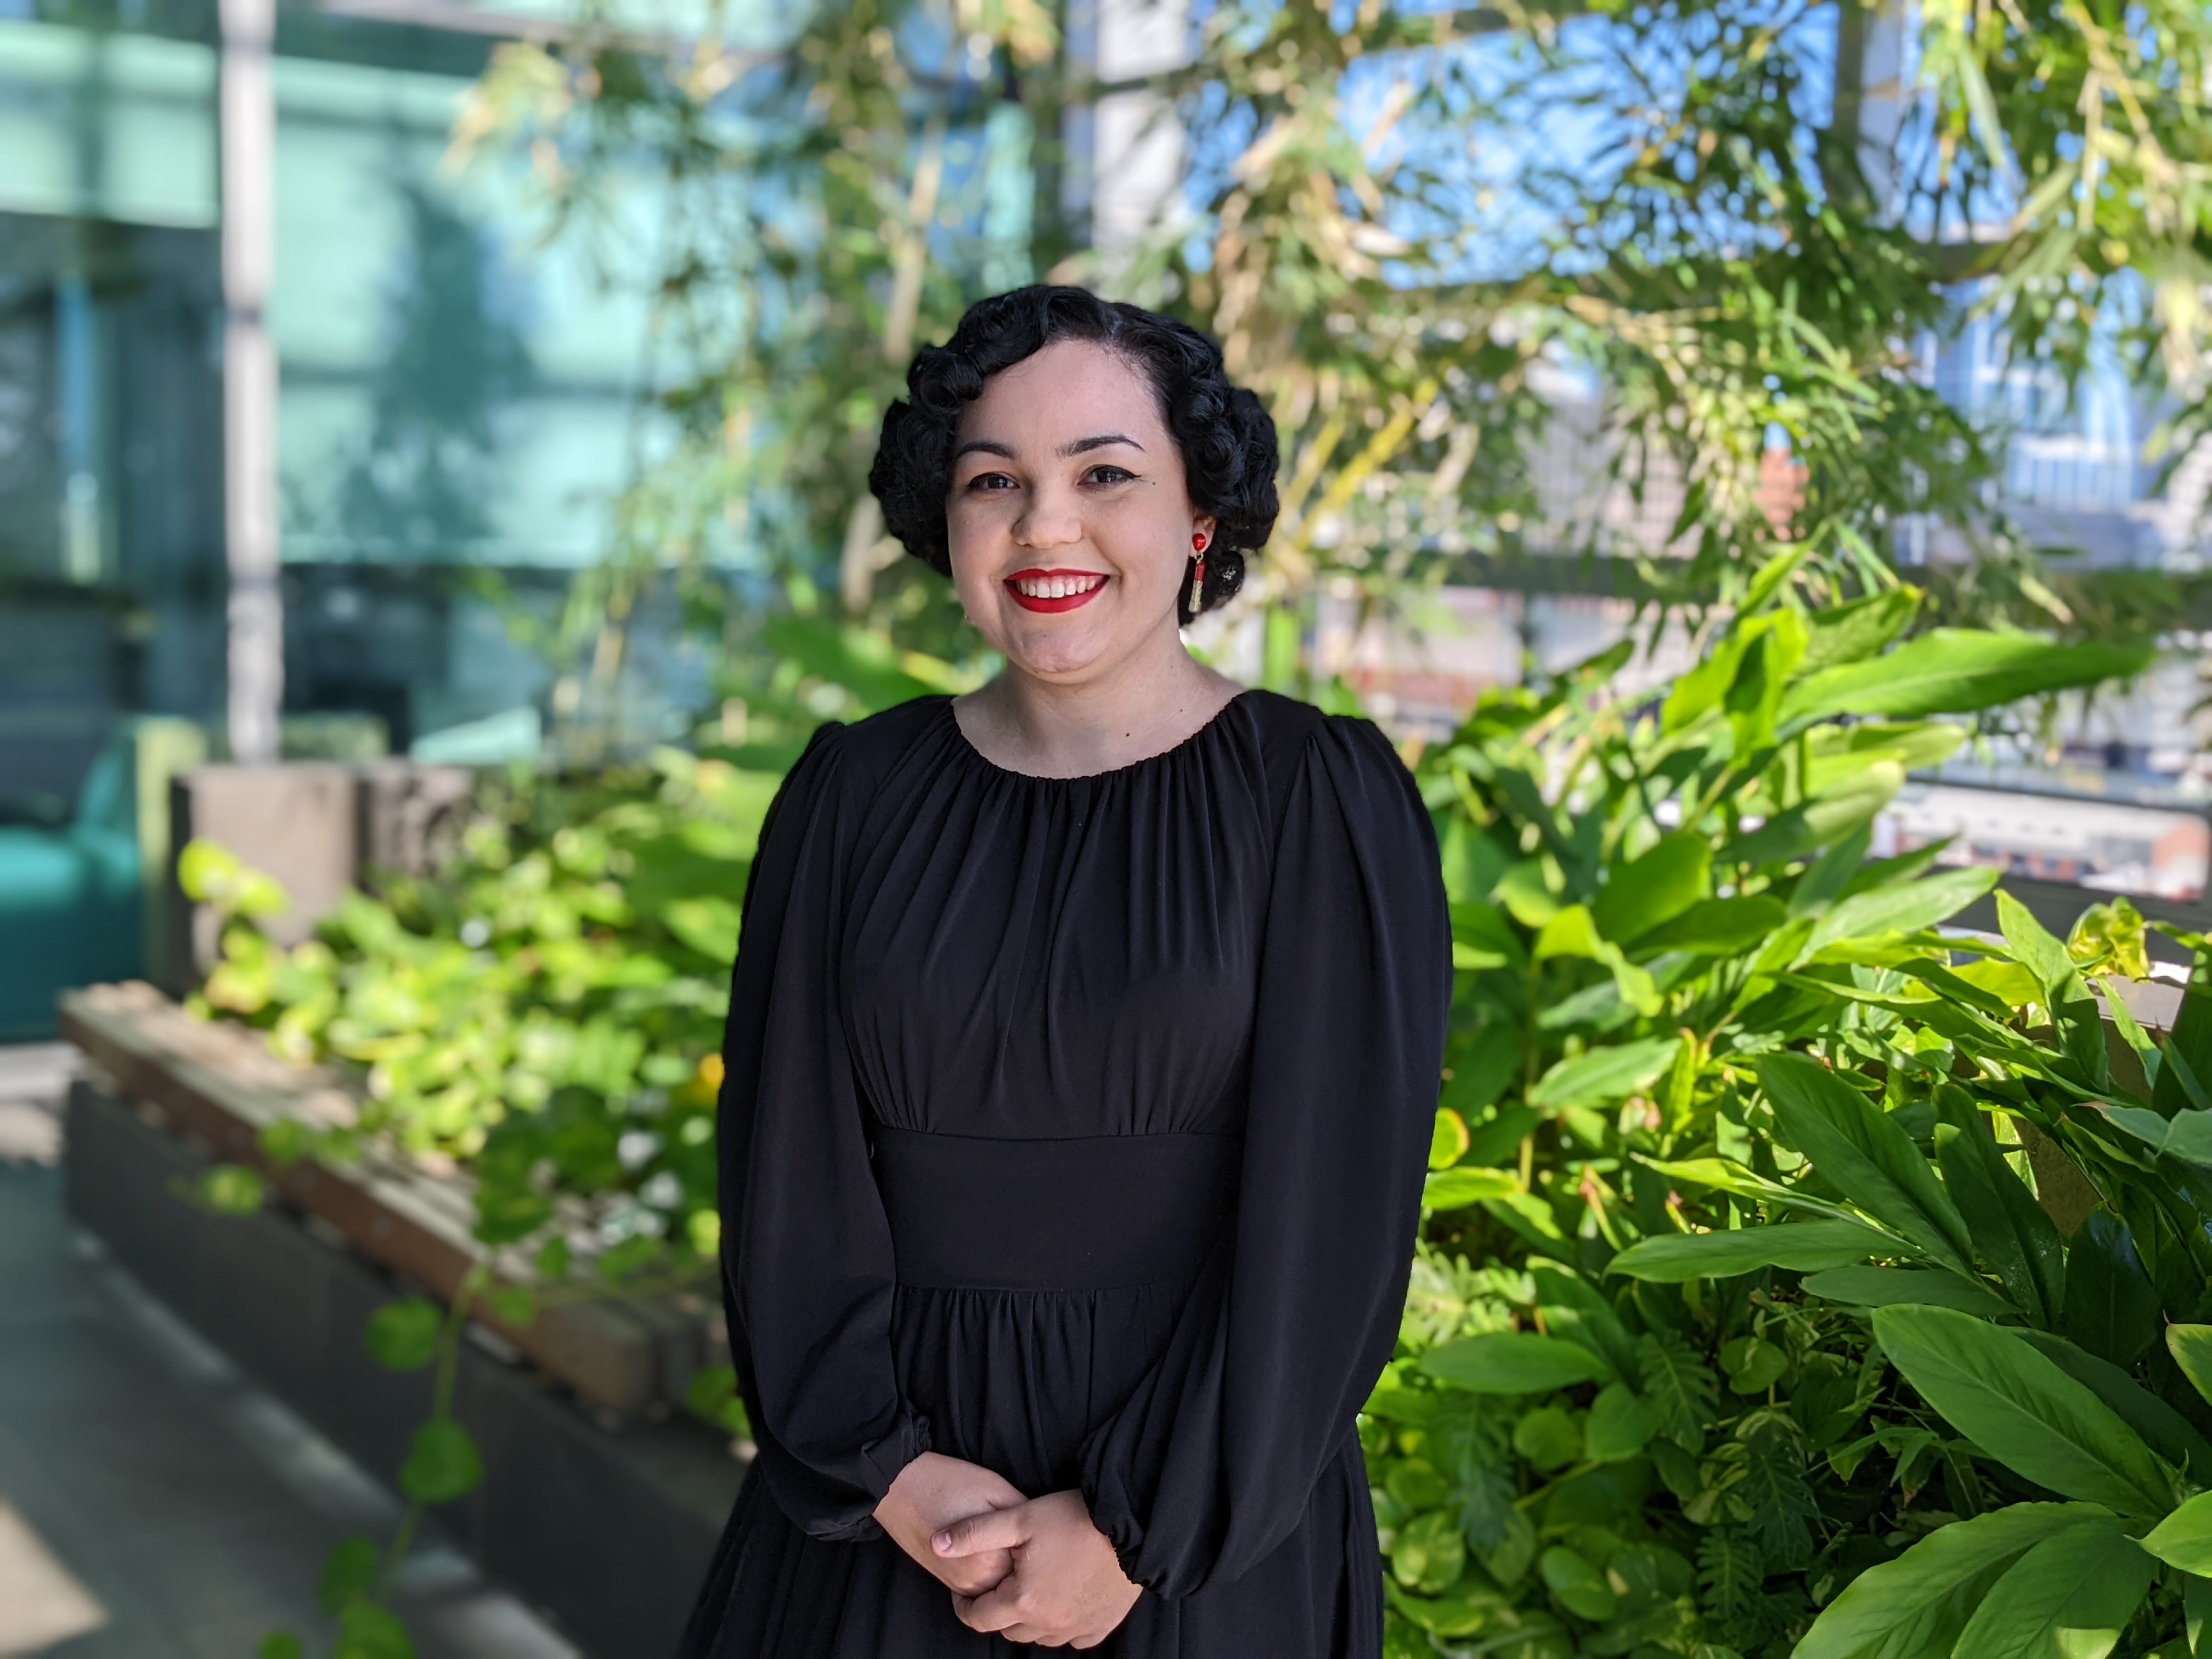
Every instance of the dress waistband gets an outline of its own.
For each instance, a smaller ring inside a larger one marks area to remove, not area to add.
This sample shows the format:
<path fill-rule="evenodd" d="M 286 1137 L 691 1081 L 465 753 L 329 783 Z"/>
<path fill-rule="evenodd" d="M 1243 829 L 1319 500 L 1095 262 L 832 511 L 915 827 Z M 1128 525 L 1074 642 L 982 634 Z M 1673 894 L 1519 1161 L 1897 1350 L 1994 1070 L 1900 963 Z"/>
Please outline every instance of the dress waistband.
<path fill-rule="evenodd" d="M 1032 1139 L 981 1139 L 876 1127 L 874 1168 L 893 1237 L 899 1283 L 915 1287 L 1036 1290 L 1108 1289 L 1183 1279 L 1195 1273 L 1234 1209 L 1243 1141 L 1232 1136 L 1184 1133 Z"/>

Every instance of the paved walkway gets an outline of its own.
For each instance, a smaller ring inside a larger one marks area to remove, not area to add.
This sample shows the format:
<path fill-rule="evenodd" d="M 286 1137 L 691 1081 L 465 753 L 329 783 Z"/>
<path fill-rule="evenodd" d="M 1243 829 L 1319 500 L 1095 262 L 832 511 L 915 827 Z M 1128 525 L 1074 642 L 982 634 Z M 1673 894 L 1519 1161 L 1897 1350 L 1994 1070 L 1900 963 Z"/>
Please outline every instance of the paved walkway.
<path fill-rule="evenodd" d="M 327 1551 L 343 1535 L 389 1536 L 398 1511 L 392 1496 L 285 1407 L 252 1384 L 68 1226 L 61 1202 L 59 1097 L 67 1080 L 70 1049 L 45 1046 L 0 1049 L 0 1656 L 40 1655 L 55 1659 L 251 1659 L 262 1636 L 281 1627 L 303 1634 L 310 1656 L 328 1653 L 331 1626 L 314 1609 L 314 1591 Z M 457 1552 L 431 1544 L 404 1568 L 400 1607 L 425 1659 L 576 1659 L 576 1651 L 515 1599 L 487 1586 Z"/>

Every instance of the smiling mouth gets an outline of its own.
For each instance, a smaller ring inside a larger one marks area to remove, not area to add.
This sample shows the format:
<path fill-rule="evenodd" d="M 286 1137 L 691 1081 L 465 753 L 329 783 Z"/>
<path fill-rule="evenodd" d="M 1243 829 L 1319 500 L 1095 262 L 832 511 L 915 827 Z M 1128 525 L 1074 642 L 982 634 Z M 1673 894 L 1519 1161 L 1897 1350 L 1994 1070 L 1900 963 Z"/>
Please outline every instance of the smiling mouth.
<path fill-rule="evenodd" d="M 1051 613 L 1072 611 L 1085 604 L 1103 590 L 1109 579 L 1107 574 L 1095 571 L 1025 569 L 1004 579 L 1004 587 L 1015 602 L 1026 611 Z"/>

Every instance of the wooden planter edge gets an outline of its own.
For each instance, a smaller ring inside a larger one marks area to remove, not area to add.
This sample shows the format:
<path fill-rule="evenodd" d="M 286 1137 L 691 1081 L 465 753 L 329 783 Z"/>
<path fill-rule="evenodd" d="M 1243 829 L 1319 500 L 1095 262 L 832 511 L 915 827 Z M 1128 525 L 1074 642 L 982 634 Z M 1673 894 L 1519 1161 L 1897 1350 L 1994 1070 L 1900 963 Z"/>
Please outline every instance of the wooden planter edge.
<path fill-rule="evenodd" d="M 386 1158 L 338 1168 L 307 1158 L 280 1168 L 260 1150 L 260 1131 L 275 1121 L 318 1116 L 317 1097 L 334 1086 L 329 1076 L 290 1067 L 262 1052 L 241 1030 L 197 1021 L 152 986 L 133 983 L 93 987 L 64 994 L 59 1005 L 61 1031 L 126 1095 L 156 1108 L 173 1127 L 206 1141 L 222 1159 L 254 1168 L 284 1200 L 335 1228 L 360 1254 L 410 1279 L 442 1300 L 455 1294 L 473 1267 L 491 1258 L 500 1283 L 519 1279 L 469 1233 L 465 1189 Z M 471 1318 L 589 1402 L 627 1419 L 659 1403 L 677 1401 L 706 1346 L 702 1321 L 651 1303 L 590 1300 L 543 1306 L 528 1326 L 510 1325 L 481 1304 Z"/>

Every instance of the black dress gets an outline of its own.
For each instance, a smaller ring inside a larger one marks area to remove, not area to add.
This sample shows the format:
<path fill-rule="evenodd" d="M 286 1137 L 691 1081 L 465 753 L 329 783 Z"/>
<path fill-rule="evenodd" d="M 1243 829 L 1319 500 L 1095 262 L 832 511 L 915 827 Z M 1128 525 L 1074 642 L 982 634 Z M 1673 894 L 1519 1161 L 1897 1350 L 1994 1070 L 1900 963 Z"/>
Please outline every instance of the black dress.
<path fill-rule="evenodd" d="M 1432 830 L 1407 771 L 1372 726 L 1249 691 L 1174 750 L 1081 780 L 1043 780 L 1000 769 L 969 744 L 946 699 L 926 699 L 815 737 L 771 811 L 749 884 L 727 1033 L 720 1131 L 725 1285 L 735 1361 L 759 1449 L 684 1638 L 689 1659 L 973 1659 L 1036 1651 L 962 1626 L 942 1586 L 880 1533 L 871 1511 L 906 1462 L 928 1449 L 992 1468 L 1030 1496 L 1078 1487 L 1143 1596 L 1101 1654 L 1141 1659 L 1368 1659 L 1381 1648 L 1380 1563 L 1355 1418 L 1395 1340 L 1432 1124 L 1450 980 L 1448 927 Z"/>

